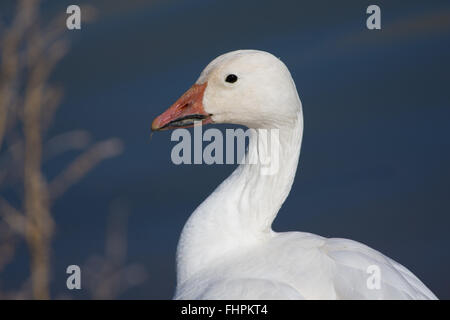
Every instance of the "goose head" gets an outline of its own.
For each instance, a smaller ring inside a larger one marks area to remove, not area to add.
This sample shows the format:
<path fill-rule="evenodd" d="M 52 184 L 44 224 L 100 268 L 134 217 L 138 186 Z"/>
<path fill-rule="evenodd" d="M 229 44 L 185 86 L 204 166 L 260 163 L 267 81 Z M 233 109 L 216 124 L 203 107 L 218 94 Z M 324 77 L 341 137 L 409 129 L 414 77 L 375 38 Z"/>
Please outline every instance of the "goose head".
<path fill-rule="evenodd" d="M 212 123 L 226 123 L 242 125 L 252 128 L 270 128 L 282 126 L 286 123 L 292 123 L 301 113 L 301 104 L 294 83 L 288 70 L 281 60 L 267 52 L 254 50 L 240 50 L 227 53 L 216 58 L 205 68 L 194 85 L 186 92 L 169 108 L 152 122 L 152 131 L 192 127 L 197 121 L 203 124 Z"/>

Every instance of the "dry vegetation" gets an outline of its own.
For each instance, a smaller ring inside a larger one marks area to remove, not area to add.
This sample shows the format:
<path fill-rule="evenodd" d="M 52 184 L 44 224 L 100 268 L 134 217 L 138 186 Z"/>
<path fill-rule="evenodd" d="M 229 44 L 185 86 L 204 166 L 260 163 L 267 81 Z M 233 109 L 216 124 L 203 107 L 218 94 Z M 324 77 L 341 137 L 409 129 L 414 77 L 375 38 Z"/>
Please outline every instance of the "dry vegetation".
<path fill-rule="evenodd" d="M 46 134 L 60 103 L 63 93 L 61 88 L 49 83 L 49 78 L 55 67 L 67 52 L 70 33 L 66 28 L 65 20 L 67 16 L 65 12 L 51 21 L 45 23 L 39 19 L 39 1 L 17 0 L 17 7 L 12 20 L 0 25 L 0 280 L 7 276 L 2 272 L 6 266 L 14 260 L 17 247 L 22 242 L 26 244 L 30 257 L 29 279 L 24 279 L 23 284 L 14 291 L 4 292 L 0 286 L 0 298 L 14 299 L 19 298 L 50 299 L 51 295 L 49 287 L 51 276 L 52 240 L 54 236 L 55 224 L 52 209 L 53 203 L 97 165 L 104 160 L 118 155 L 122 150 L 122 142 L 114 138 L 92 144 L 88 132 L 77 130 L 50 137 Z M 94 298 L 114 298 L 123 289 L 142 280 L 146 274 L 137 266 L 124 267 L 125 260 L 126 240 L 124 230 L 115 230 L 114 226 L 110 231 L 105 257 L 90 258 L 88 269 L 94 269 L 97 276 L 90 281 L 88 287 Z M 64 152 L 76 149 L 80 154 L 71 162 L 54 178 L 50 181 L 42 169 L 46 161 Z M 83 24 L 92 16 L 93 11 L 82 7 Z M 112 222 L 121 215 L 115 213 Z M 138 277 L 129 277 L 130 272 Z M 123 277 L 131 279 L 128 283 Z"/>

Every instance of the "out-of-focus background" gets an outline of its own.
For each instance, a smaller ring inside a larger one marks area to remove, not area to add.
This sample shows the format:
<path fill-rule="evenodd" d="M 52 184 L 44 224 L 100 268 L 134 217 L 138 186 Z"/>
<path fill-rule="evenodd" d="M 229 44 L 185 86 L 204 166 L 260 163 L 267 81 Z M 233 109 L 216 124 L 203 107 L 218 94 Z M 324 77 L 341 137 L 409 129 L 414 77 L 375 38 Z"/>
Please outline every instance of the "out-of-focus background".
<path fill-rule="evenodd" d="M 229 165 L 173 165 L 170 159 L 171 147 L 170 132 L 157 133 L 150 138 L 150 122 L 191 85 L 208 62 L 220 54 L 237 49 L 260 49 L 273 53 L 286 63 L 296 83 L 304 108 L 305 130 L 299 168 L 293 188 L 274 225 L 276 231 L 298 230 L 312 232 L 328 237 L 346 237 L 365 243 L 407 266 L 441 299 L 450 299 L 450 87 L 450 3 L 446 1 L 282 1 L 242 0 L 66 1 L 27 1 L 3 0 L 0 4 L 0 40 L 0 298 L 120 298 L 171 299 L 175 286 L 175 253 L 178 237 L 188 216 L 236 166 Z M 66 267 L 73 264 L 80 265 L 82 272 L 82 289 L 69 291 L 66 287 Z M 82 30 L 66 30 L 66 7 L 72 4 L 81 6 Z M 365 10 L 372 3 L 381 7 L 382 30 L 367 30 Z"/>

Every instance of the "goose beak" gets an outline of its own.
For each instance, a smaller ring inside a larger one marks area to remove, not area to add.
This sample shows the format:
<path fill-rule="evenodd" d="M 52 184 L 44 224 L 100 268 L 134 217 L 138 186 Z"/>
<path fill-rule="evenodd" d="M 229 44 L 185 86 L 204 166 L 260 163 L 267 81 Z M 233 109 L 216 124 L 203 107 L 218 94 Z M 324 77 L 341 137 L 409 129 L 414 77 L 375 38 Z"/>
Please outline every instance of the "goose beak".
<path fill-rule="evenodd" d="M 195 84 L 186 92 L 170 107 L 163 113 L 154 119 L 151 127 L 152 131 L 158 131 L 179 128 L 185 128 L 192 127 L 196 121 L 201 121 L 202 124 L 212 123 L 211 114 L 205 112 L 203 105 L 203 98 L 205 90 L 207 86 L 207 82 L 200 84 Z"/>

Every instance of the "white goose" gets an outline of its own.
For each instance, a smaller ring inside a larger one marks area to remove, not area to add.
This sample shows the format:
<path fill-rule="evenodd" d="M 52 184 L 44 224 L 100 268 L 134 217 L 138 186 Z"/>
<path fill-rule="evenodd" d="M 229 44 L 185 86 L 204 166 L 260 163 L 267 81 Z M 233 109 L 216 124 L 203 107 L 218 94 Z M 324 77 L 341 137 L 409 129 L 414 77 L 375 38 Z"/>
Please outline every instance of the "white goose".
<path fill-rule="evenodd" d="M 176 299 L 436 299 L 435 295 L 415 276 L 406 268 L 375 250 L 353 240 L 326 238 L 305 232 L 274 232 L 270 226 L 290 191 L 298 164 L 303 128 L 302 106 L 293 80 L 286 66 L 277 58 L 266 52 L 251 50 L 239 50 L 219 56 L 206 67 L 193 87 L 166 111 L 153 121 L 151 130 L 161 130 L 192 126 L 194 120 L 200 120 L 204 123 L 228 123 L 244 125 L 250 128 L 278 128 L 280 141 L 279 170 L 275 175 L 261 175 L 262 164 L 242 164 L 196 209 L 187 222 L 182 232 L 177 251 L 177 280 Z M 249 158 L 270 153 L 267 144 L 261 143 L 257 132 L 250 139 L 247 154 Z M 375 276 L 379 279 L 368 279 Z"/>

